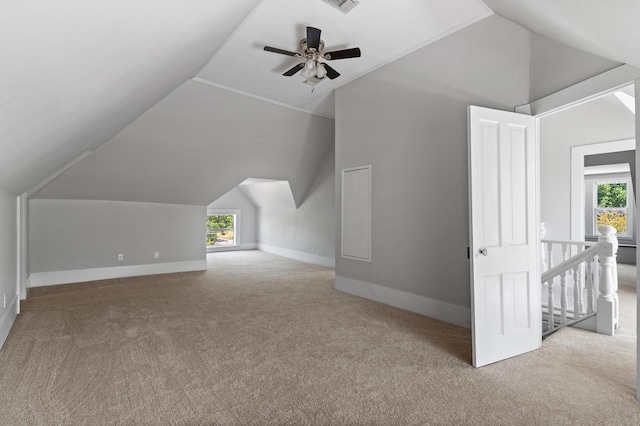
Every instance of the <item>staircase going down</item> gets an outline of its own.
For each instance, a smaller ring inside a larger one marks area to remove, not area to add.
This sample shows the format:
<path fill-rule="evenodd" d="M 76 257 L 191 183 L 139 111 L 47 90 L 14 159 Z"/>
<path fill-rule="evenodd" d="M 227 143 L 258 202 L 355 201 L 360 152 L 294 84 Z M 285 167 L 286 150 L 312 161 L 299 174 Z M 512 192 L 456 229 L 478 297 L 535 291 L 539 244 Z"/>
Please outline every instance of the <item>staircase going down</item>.
<path fill-rule="evenodd" d="M 602 225 L 599 229 L 600 235 L 597 243 L 546 240 L 542 239 L 542 302 L 543 338 L 566 326 L 570 325 L 589 330 L 602 334 L 613 335 L 618 325 L 617 271 L 616 256 L 618 243 L 614 227 Z"/>

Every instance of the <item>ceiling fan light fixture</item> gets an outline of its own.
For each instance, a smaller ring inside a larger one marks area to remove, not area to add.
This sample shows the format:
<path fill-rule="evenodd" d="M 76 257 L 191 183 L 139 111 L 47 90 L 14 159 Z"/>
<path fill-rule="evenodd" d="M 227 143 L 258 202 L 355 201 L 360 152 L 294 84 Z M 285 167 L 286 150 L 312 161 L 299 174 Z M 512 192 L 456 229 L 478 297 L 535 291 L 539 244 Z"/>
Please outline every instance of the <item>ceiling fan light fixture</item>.
<path fill-rule="evenodd" d="M 305 64 L 305 68 L 309 70 L 310 71 L 314 70 L 315 66 L 316 68 L 315 61 L 312 59 L 308 59 Z"/>
<path fill-rule="evenodd" d="M 315 76 L 315 70 L 311 70 L 305 66 L 302 70 L 301 72 L 301 76 L 306 79 L 310 78 L 314 76 Z"/>
<path fill-rule="evenodd" d="M 321 30 L 315 27 L 307 26 L 306 32 L 307 37 L 301 40 L 300 45 L 302 52 L 294 52 L 270 46 L 264 46 L 264 50 L 271 52 L 305 59 L 284 73 L 283 76 L 290 77 L 300 72 L 301 76 L 306 80 L 313 80 L 314 85 L 326 78 L 333 80 L 341 74 L 326 63 L 320 61 L 330 61 L 340 59 L 356 58 L 361 56 L 361 52 L 359 48 L 349 48 L 328 52 L 324 52 L 324 42 L 321 38 Z M 349 1 L 357 4 L 357 0 L 337 0 L 340 5 L 345 4 Z"/>
<path fill-rule="evenodd" d="M 317 78 L 321 79 L 325 77 L 326 73 L 326 69 L 323 63 L 318 62 L 316 65 L 316 74 Z"/>

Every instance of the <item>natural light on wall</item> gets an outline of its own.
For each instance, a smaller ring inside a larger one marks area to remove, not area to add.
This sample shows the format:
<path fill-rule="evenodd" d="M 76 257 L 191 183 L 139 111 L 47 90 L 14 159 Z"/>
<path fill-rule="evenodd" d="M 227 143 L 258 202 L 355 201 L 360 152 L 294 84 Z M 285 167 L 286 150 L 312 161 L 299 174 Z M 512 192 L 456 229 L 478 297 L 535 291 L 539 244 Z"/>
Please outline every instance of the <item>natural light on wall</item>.
<path fill-rule="evenodd" d="M 632 96 L 622 91 L 618 91 L 613 94 L 631 111 L 631 112 L 635 114 L 635 98 Z"/>

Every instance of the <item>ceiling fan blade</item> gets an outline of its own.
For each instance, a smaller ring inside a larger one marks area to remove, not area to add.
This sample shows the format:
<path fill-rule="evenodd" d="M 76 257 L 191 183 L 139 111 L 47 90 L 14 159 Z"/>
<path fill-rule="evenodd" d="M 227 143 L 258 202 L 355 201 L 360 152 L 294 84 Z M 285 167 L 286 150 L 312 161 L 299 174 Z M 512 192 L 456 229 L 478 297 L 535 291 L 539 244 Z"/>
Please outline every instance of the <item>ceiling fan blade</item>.
<path fill-rule="evenodd" d="M 329 60 L 344 59 L 357 57 L 361 57 L 361 52 L 359 48 L 349 48 L 351 49 L 337 50 L 339 51 L 328 52 L 324 54 L 325 59 Z"/>
<path fill-rule="evenodd" d="M 327 64 L 323 64 L 325 69 L 326 69 L 326 76 L 330 79 L 334 79 L 340 76 L 340 73 L 339 73 L 334 69 Z"/>
<path fill-rule="evenodd" d="M 289 70 L 284 73 L 283 72 L 283 76 L 292 76 L 298 72 L 303 68 L 305 64 L 303 63 L 299 63 L 301 64 L 298 64 Z"/>
<path fill-rule="evenodd" d="M 289 51 L 269 46 L 265 46 L 264 49 L 266 51 L 297 57 L 303 56 L 299 53 Z"/>
<path fill-rule="evenodd" d="M 313 27 L 307 27 L 307 36 L 306 40 L 307 48 L 310 49 L 312 48 L 319 52 L 320 40 L 321 30 Z"/>

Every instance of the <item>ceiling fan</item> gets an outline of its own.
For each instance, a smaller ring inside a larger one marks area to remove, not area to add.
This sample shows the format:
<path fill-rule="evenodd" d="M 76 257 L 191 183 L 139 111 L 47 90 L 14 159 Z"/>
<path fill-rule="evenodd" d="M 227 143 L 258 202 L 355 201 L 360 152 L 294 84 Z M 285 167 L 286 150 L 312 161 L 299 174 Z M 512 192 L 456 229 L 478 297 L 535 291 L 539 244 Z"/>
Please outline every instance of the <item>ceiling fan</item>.
<path fill-rule="evenodd" d="M 289 51 L 269 46 L 265 46 L 263 50 L 271 52 L 287 55 L 304 59 L 305 61 L 298 64 L 284 73 L 283 76 L 292 76 L 301 71 L 301 76 L 305 79 L 305 83 L 309 84 L 313 86 L 325 78 L 334 79 L 341 75 L 337 71 L 324 62 L 321 61 L 352 58 L 361 56 L 361 52 L 359 48 L 352 48 L 328 52 L 324 52 L 325 43 L 320 37 L 321 33 L 320 29 L 312 27 L 306 27 L 307 37 L 301 40 L 300 45 L 303 53 Z"/>

